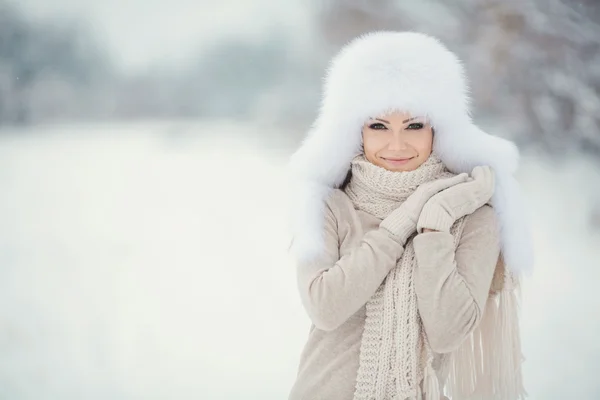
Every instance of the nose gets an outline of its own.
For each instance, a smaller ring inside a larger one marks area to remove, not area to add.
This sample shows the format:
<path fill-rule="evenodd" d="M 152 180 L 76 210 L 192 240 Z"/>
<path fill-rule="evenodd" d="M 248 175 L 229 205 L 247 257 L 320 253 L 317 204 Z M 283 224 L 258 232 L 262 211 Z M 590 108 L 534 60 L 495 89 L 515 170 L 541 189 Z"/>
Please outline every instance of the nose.
<path fill-rule="evenodd" d="M 406 150 L 407 148 L 407 144 L 404 137 L 403 136 L 400 132 L 394 132 L 392 136 L 391 140 L 389 144 L 389 150 L 396 151 Z"/>

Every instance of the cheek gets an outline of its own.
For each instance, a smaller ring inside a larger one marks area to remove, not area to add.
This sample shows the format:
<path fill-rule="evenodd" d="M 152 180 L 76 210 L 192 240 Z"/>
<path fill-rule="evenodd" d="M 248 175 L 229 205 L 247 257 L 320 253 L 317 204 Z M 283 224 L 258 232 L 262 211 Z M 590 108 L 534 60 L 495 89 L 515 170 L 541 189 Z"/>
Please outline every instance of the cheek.
<path fill-rule="evenodd" d="M 420 153 L 427 157 L 431 154 L 432 150 L 433 140 L 433 136 L 431 132 L 427 133 L 426 133 L 421 137 L 420 137 L 417 145 L 418 147 L 419 153 Z"/>
<path fill-rule="evenodd" d="M 363 134 L 363 147 L 365 154 L 369 156 L 374 154 L 380 150 L 385 144 L 381 139 L 381 135 L 374 134 L 370 133 Z"/>

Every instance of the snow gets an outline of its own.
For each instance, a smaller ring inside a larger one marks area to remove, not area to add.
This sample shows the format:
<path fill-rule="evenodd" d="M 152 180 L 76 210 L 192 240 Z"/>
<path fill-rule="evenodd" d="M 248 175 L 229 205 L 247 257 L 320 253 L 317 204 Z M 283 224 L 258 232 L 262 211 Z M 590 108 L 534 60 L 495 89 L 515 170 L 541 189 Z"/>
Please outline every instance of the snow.
<path fill-rule="evenodd" d="M 294 379 L 300 352 L 310 325 L 297 296 L 294 270 L 285 253 L 288 238 L 284 233 L 284 164 L 288 151 L 268 128 L 233 123 L 192 121 L 161 121 L 125 124 L 47 126 L 16 132 L 0 131 L 0 352 L 0 398 L 21 399 L 284 399 Z M 530 399 L 600 399 L 600 385 L 594 375 L 599 364 L 600 300 L 596 286 L 600 279 L 600 237 L 585 224 L 594 182 L 600 182 L 598 169 L 577 157 L 559 166 L 535 154 L 525 157 L 520 176 L 531 206 L 537 257 L 536 271 L 525 283 L 522 327 L 526 357 L 525 372 Z"/>

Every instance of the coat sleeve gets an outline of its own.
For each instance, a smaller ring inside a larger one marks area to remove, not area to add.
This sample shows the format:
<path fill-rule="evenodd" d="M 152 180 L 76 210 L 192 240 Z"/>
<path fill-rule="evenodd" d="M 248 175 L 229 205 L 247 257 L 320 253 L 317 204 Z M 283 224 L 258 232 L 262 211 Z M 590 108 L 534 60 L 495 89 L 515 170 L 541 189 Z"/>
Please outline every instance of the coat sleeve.
<path fill-rule="evenodd" d="M 367 232 L 359 243 L 352 251 L 340 258 L 337 218 L 329 202 L 325 210 L 324 232 L 325 251 L 318 259 L 308 263 L 299 263 L 297 267 L 297 281 L 303 305 L 316 328 L 327 331 L 336 329 L 361 308 L 376 291 L 390 270 L 395 267 L 404 250 L 403 245 L 384 229 L 380 228 Z"/>
<path fill-rule="evenodd" d="M 454 237 L 448 232 L 430 232 L 421 234 L 414 238 L 414 246 L 417 263 L 415 274 L 415 288 L 420 315 L 432 349 L 438 353 L 447 353 L 457 348 L 479 323 L 486 303 L 500 250 L 496 218 L 494 210 L 488 206 L 484 206 L 468 216 L 457 248 L 455 250 Z"/>

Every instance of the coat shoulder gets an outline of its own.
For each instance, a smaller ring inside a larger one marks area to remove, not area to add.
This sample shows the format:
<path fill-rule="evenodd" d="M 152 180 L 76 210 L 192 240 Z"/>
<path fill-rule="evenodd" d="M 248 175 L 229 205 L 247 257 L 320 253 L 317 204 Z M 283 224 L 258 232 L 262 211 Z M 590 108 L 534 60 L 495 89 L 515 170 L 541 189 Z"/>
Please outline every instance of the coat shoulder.
<path fill-rule="evenodd" d="M 336 219 L 342 218 L 349 212 L 355 211 L 354 206 L 351 200 L 346 193 L 342 189 L 335 189 L 331 190 L 325 201 L 327 207 Z"/>
<path fill-rule="evenodd" d="M 495 237 L 500 246 L 500 226 L 498 217 L 493 207 L 486 204 L 465 217 L 463 230 L 461 236 L 461 243 L 466 239 L 481 235 L 489 235 Z"/>
<path fill-rule="evenodd" d="M 466 216 L 466 224 L 474 226 L 479 226 L 483 225 L 487 226 L 494 225 L 494 226 L 498 224 L 498 219 L 495 211 L 492 206 L 487 204 L 477 209 L 471 214 Z"/>

